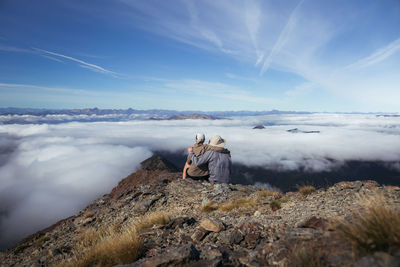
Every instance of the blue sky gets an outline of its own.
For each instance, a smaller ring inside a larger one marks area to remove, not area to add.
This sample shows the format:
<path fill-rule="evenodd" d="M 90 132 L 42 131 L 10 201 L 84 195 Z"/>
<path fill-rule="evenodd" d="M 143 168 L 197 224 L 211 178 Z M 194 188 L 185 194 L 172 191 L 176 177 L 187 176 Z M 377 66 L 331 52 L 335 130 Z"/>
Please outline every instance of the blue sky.
<path fill-rule="evenodd" d="M 199 110 L 272 110 L 325 111 L 400 112 L 400 0 L 329 1 L 306 0 L 298 1 L 183 1 L 168 1 L 104 0 L 93 1 L 29 0 L 0 0 L 0 107 L 73 108 L 93 107 L 112 108 Z"/>

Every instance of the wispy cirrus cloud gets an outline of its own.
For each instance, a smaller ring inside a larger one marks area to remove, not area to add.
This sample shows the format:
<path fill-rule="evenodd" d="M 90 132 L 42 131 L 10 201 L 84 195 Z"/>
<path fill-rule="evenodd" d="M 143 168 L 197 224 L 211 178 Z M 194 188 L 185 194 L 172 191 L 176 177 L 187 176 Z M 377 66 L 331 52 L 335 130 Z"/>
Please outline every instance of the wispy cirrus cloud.
<path fill-rule="evenodd" d="M 259 72 L 262 80 L 268 69 L 292 73 L 303 78 L 316 89 L 356 101 L 361 105 L 382 94 L 386 94 L 388 103 L 395 97 L 394 92 L 399 91 L 395 82 L 388 83 L 387 71 L 376 64 L 394 58 L 400 46 L 398 39 L 385 44 L 380 25 L 369 25 L 375 20 L 380 19 L 380 15 L 368 6 L 346 1 L 321 5 L 316 0 L 287 0 L 283 6 L 273 1 L 185 1 L 180 4 L 170 5 L 151 0 L 145 1 L 119 0 L 123 5 L 124 20 L 133 26 L 204 50 L 223 54 L 254 65 Z M 373 67 L 374 75 L 358 73 L 359 68 Z M 361 37 L 354 33 L 365 31 L 368 26 L 369 38 Z M 367 42 L 370 40 L 380 40 L 382 48 L 375 47 L 379 42 Z M 375 89 L 378 84 L 380 89 L 385 88 L 385 92 Z M 368 95 L 369 100 L 360 101 Z M 355 51 L 354 47 L 364 47 Z M 400 67 L 398 63 L 393 63 L 395 67 Z"/>
<path fill-rule="evenodd" d="M 400 38 L 399 38 L 394 41 L 383 47 L 375 51 L 370 55 L 355 62 L 347 66 L 346 69 L 359 69 L 369 67 L 381 62 L 392 56 L 394 54 L 400 51 Z"/>
<path fill-rule="evenodd" d="M 34 91 L 36 90 L 61 93 L 65 93 L 83 95 L 81 94 L 95 95 L 99 92 L 95 92 L 86 90 L 74 89 L 58 87 L 41 86 L 29 84 L 25 84 L 7 83 L 0 83 L 0 87 L 3 91 L 8 90 L 30 90 Z"/>
<path fill-rule="evenodd" d="M 286 24 L 279 36 L 276 42 L 272 48 L 269 54 L 266 58 L 261 69 L 260 74 L 261 76 L 268 69 L 272 61 L 273 57 L 277 55 L 280 51 L 288 39 L 291 32 L 293 30 L 296 23 L 296 18 L 297 12 L 301 6 L 304 1 L 305 0 L 301 0 L 294 9 L 290 15 Z M 260 61 L 258 60 L 256 64 L 257 65 Z"/>
<path fill-rule="evenodd" d="M 124 75 L 107 69 L 103 67 L 83 60 L 73 57 L 54 52 L 38 48 L 22 48 L 8 45 L 0 44 L 0 51 L 20 53 L 35 54 L 39 55 L 45 58 L 58 62 L 63 63 L 63 59 L 78 63 L 80 67 L 96 72 L 104 74 L 109 75 L 115 78 L 119 78 L 124 77 Z"/>
<path fill-rule="evenodd" d="M 25 53 L 33 53 L 33 51 L 29 49 L 20 48 L 18 47 L 12 46 L 1 44 L 0 45 L 0 51 L 10 52 Z"/>
<path fill-rule="evenodd" d="M 164 83 L 164 86 L 171 89 L 178 90 L 201 96 L 207 96 L 214 99 L 216 98 L 223 99 L 234 100 L 238 100 L 250 103 L 268 104 L 276 104 L 282 101 L 282 100 L 275 98 L 264 97 L 259 95 L 252 94 L 251 90 L 224 83 L 218 82 L 203 81 L 199 80 L 185 79 L 187 80 L 181 80 L 171 81 Z"/>
<path fill-rule="evenodd" d="M 55 57 L 62 58 L 75 62 L 79 63 L 79 66 L 93 71 L 101 73 L 110 75 L 116 78 L 120 76 L 120 74 L 109 70 L 97 65 L 69 56 L 54 52 L 37 48 L 33 48 L 33 49 L 41 54 L 43 54 L 46 56 L 50 55 Z"/>

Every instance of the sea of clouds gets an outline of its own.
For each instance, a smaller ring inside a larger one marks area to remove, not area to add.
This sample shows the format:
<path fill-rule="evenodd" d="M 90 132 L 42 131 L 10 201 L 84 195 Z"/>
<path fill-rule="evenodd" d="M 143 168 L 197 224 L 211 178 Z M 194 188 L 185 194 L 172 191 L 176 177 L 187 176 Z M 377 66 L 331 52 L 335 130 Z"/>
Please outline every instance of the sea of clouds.
<path fill-rule="evenodd" d="M 400 118 L 378 116 L 371 114 L 313 114 L 299 115 L 289 114 L 246 117 L 235 117 L 225 120 L 178 120 L 148 121 L 140 120 L 116 122 L 74 122 L 55 124 L 0 124 L 0 248 L 4 249 L 27 235 L 47 226 L 78 211 L 95 199 L 110 191 L 120 180 L 139 168 L 140 162 L 152 155 L 153 151 L 162 150 L 184 154 L 185 149 L 193 143 L 195 134 L 199 132 L 205 133 L 207 140 L 217 133 L 227 140 L 227 146 L 231 151 L 233 162 L 253 166 L 260 166 L 276 170 L 292 170 L 321 171 L 335 169 L 348 160 L 377 161 L 385 161 L 389 167 L 400 171 Z M 293 128 L 305 131 L 320 131 L 320 133 L 291 133 L 286 131 Z M 265 124 L 265 129 L 253 129 L 254 125 Z"/>

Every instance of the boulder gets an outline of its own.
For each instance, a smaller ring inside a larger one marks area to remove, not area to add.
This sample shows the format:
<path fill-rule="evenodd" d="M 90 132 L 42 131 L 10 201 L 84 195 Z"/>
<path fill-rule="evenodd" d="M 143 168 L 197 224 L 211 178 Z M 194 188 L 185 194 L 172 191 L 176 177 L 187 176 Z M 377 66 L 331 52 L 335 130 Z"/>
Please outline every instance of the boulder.
<path fill-rule="evenodd" d="M 164 249 L 161 254 L 161 255 L 143 259 L 136 262 L 132 264 L 124 265 L 117 265 L 123 267 L 150 267 L 173 266 L 187 266 L 190 262 L 199 260 L 200 253 L 192 244 L 188 244 L 181 247 L 173 247 L 169 249 Z"/>
<path fill-rule="evenodd" d="M 296 227 L 301 228 L 309 228 L 321 230 L 325 230 L 329 227 L 328 226 L 329 223 L 327 219 L 322 218 L 314 216 L 313 216 L 297 223 L 296 226 Z"/>
<path fill-rule="evenodd" d="M 224 224 L 220 221 L 219 220 L 206 218 L 201 221 L 200 226 L 204 229 L 208 231 L 215 232 L 219 232 L 225 229 L 225 228 Z"/>
<path fill-rule="evenodd" d="M 400 265 L 400 257 L 398 256 L 393 256 L 387 253 L 383 252 L 376 252 L 372 255 L 368 255 L 361 258 L 355 265 L 357 267 L 368 267 L 372 266 L 381 267 L 399 267 Z"/>

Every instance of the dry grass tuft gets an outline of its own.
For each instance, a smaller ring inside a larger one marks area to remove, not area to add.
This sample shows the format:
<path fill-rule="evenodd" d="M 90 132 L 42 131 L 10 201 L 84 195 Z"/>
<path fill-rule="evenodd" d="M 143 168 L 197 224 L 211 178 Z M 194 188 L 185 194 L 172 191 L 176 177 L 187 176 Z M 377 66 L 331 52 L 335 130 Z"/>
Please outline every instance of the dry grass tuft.
<path fill-rule="evenodd" d="M 97 230 L 93 229 L 93 228 L 84 233 L 81 240 L 75 249 L 77 257 L 73 260 L 62 263 L 61 266 L 76 266 L 80 267 L 93 266 L 111 266 L 119 264 L 127 264 L 135 261 L 143 251 L 143 244 L 138 235 L 138 231 L 158 225 L 166 224 L 170 220 L 170 216 L 164 213 L 152 213 L 141 217 L 141 218 L 122 228 L 113 226 L 106 228 L 101 228 Z"/>
<path fill-rule="evenodd" d="M 281 204 L 289 201 L 285 198 L 282 197 L 282 196 L 279 198 L 275 199 L 271 201 L 269 205 L 273 212 L 274 211 L 275 211 L 281 208 Z"/>
<path fill-rule="evenodd" d="M 275 211 L 281 208 L 281 202 L 278 200 L 274 200 L 270 202 L 270 208 L 273 210 L 271 211 Z"/>
<path fill-rule="evenodd" d="M 298 187 L 298 188 L 299 194 L 300 192 L 303 196 L 307 196 L 314 192 L 316 190 L 315 187 L 310 185 L 311 186 L 304 186 Z"/>
<path fill-rule="evenodd" d="M 282 193 L 278 192 L 273 192 L 273 195 L 272 195 L 275 200 L 280 199 L 284 198 L 283 197 Z"/>
<path fill-rule="evenodd" d="M 274 196 L 273 195 L 275 192 L 263 189 L 263 190 L 258 191 L 255 193 L 257 197 L 261 198 L 265 198 L 270 196 Z"/>
<path fill-rule="evenodd" d="M 72 262 L 69 266 L 85 267 L 88 266 L 112 266 L 118 264 L 127 264 L 132 262 L 136 260 L 139 256 L 142 251 L 143 244 L 138 237 L 135 228 L 131 228 L 129 229 L 125 229 L 124 233 L 114 235 L 114 234 L 101 238 L 97 244 L 92 247 L 87 248 L 86 247 L 87 251 L 76 259 L 76 261 Z"/>
<path fill-rule="evenodd" d="M 164 225 L 171 220 L 171 218 L 168 214 L 164 213 L 157 212 L 153 213 L 150 213 L 144 216 L 139 220 L 133 223 L 133 227 L 138 231 L 142 230 L 143 229 L 152 227 L 156 225 Z"/>
<path fill-rule="evenodd" d="M 390 253 L 394 253 L 400 249 L 400 211 L 395 209 L 393 203 L 392 205 L 381 195 L 375 194 L 374 196 L 368 199 L 364 199 L 362 205 L 363 209 L 353 212 L 354 217 L 351 222 L 345 221 L 343 220 L 339 222 L 336 228 L 343 239 L 350 242 L 355 253 L 359 256 L 372 253 L 376 251 L 382 251 Z"/>
<path fill-rule="evenodd" d="M 320 267 L 327 266 L 324 262 L 322 258 L 322 253 L 317 249 L 313 248 L 310 246 L 295 246 L 293 250 L 291 252 L 288 258 L 289 264 L 289 266 L 298 267 Z"/>
<path fill-rule="evenodd" d="M 97 229 L 93 228 L 90 228 L 83 233 L 80 239 L 79 246 L 86 248 L 87 247 L 91 247 L 97 244 L 98 242 L 106 237 L 114 234 L 114 231 L 110 228 L 101 227 L 101 228 Z"/>
<path fill-rule="evenodd" d="M 84 217 L 86 218 L 90 218 L 94 216 L 96 214 L 92 211 L 88 211 L 90 212 L 86 212 Z"/>
<path fill-rule="evenodd" d="M 36 246 L 41 246 L 46 242 L 50 240 L 50 237 L 48 236 L 42 236 L 36 240 L 35 243 Z"/>
<path fill-rule="evenodd" d="M 228 212 L 234 209 L 238 209 L 241 208 L 246 209 L 253 208 L 258 205 L 258 202 L 254 199 L 245 198 L 241 198 L 236 200 L 222 204 L 219 208 L 219 210 L 226 212 Z"/>
<path fill-rule="evenodd" d="M 218 206 L 217 206 L 215 201 L 209 201 L 204 204 L 202 204 L 201 209 L 202 212 L 209 213 L 218 209 Z"/>

